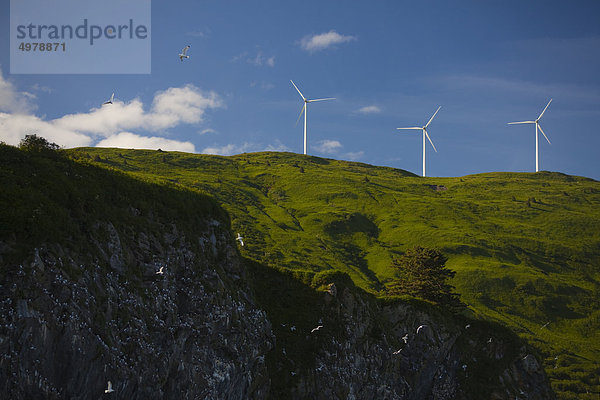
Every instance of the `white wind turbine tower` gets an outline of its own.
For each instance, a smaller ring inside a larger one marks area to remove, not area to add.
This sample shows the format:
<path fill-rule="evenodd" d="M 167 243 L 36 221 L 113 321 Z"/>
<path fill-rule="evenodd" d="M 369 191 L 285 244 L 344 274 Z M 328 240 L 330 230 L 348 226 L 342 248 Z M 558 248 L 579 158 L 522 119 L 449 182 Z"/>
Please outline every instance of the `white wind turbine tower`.
<path fill-rule="evenodd" d="M 304 102 L 304 104 L 300 114 L 296 123 L 297 124 L 300 118 L 304 112 L 304 154 L 307 155 L 307 104 L 313 102 L 329 100 L 332 100 L 336 98 L 307 99 L 306 99 L 292 80 L 290 80 L 292 84 L 298 92 L 302 98 Z"/>
<path fill-rule="evenodd" d="M 548 138 L 545 134 L 540 125 L 539 122 L 541 118 L 552 101 L 552 99 L 550 99 L 550 100 L 542 112 L 539 116 L 535 121 L 530 121 L 512 122 L 507 124 L 535 124 L 536 130 L 535 138 L 536 146 L 536 172 L 540 171 L 539 170 L 539 156 L 538 131 L 539 128 L 539 132 L 540 130 L 548 142 L 550 144 L 551 144 Z"/>
<path fill-rule="evenodd" d="M 431 144 L 434 150 L 437 152 L 437 150 L 434 145 L 427 132 L 427 128 L 441 108 L 441 105 L 433 115 L 425 126 L 421 127 L 395 128 L 401 130 L 422 130 L 423 136 L 423 157 L 422 176 L 425 177 L 426 175 L 426 143 L 425 138 L 427 138 Z"/>

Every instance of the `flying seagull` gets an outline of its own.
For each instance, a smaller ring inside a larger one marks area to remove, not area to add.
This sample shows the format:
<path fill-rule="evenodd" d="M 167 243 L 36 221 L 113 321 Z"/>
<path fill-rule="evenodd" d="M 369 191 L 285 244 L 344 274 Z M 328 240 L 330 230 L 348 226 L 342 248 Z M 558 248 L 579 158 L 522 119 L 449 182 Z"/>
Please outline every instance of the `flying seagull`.
<path fill-rule="evenodd" d="M 465 327 L 465 329 L 467 329 L 471 327 L 470 323 L 469 325 L 468 323 Z"/>
<path fill-rule="evenodd" d="M 393 355 L 397 355 L 401 353 L 402 349 L 400 349 L 394 352 L 393 351 Z"/>
<path fill-rule="evenodd" d="M 189 56 L 186 54 L 190 47 L 189 44 L 182 49 L 182 53 L 179 54 L 180 61 L 183 61 L 184 58 L 189 59 Z"/>
<path fill-rule="evenodd" d="M 114 97 L 114 93 L 113 92 L 109 100 L 103 103 L 103 105 L 109 104 L 113 104 Z"/>
<path fill-rule="evenodd" d="M 419 331 L 424 328 L 428 326 L 426 325 L 420 325 L 417 329 L 416 333 L 419 334 Z"/>
<path fill-rule="evenodd" d="M 108 381 L 107 384 L 107 389 L 105 389 L 105 393 L 111 393 L 115 391 L 113 390 L 111 381 Z"/>
<path fill-rule="evenodd" d="M 162 275 L 164 274 L 164 266 L 161 266 L 159 270 L 155 273 L 157 274 Z"/>
<path fill-rule="evenodd" d="M 244 246 L 243 238 L 238 232 L 236 240 L 238 240 L 239 241 L 241 246 Z"/>
<path fill-rule="evenodd" d="M 408 342 L 409 334 L 407 333 L 406 335 L 401 338 L 404 340 L 405 344 Z"/>
<path fill-rule="evenodd" d="M 323 325 L 318 325 L 317 327 L 312 329 L 311 332 L 312 333 L 314 333 L 316 331 L 321 330 L 319 329 L 323 327 Z"/>

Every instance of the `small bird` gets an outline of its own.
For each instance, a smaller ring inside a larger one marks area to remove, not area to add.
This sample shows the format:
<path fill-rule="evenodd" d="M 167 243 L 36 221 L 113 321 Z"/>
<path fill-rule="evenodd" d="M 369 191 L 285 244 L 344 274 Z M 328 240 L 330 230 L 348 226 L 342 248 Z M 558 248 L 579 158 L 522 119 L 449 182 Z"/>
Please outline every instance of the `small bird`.
<path fill-rule="evenodd" d="M 400 349 L 394 352 L 393 351 L 393 355 L 397 355 L 401 353 L 402 349 Z"/>
<path fill-rule="evenodd" d="M 418 334 L 420 330 L 428 326 L 426 325 L 420 325 L 417 329 L 416 333 Z"/>
<path fill-rule="evenodd" d="M 465 329 L 469 329 L 471 326 L 472 325 L 468 324 L 465 326 Z"/>
<path fill-rule="evenodd" d="M 290 329 L 290 331 L 296 331 L 296 327 L 295 326 L 291 326 Z"/>
<path fill-rule="evenodd" d="M 115 391 L 112 389 L 112 385 L 111 381 L 108 381 L 107 384 L 107 389 L 105 389 L 105 393 L 111 393 Z"/>
<path fill-rule="evenodd" d="M 157 274 L 162 275 L 164 274 L 164 266 L 161 266 L 159 270 L 155 273 Z"/>
<path fill-rule="evenodd" d="M 315 333 L 314 332 L 319 330 L 323 327 L 322 325 L 318 325 L 317 327 L 312 329 L 311 332 L 311 333 Z"/>
<path fill-rule="evenodd" d="M 114 97 L 114 93 L 113 92 L 109 100 L 103 103 L 103 105 L 109 104 L 113 104 Z"/>
<path fill-rule="evenodd" d="M 188 45 L 183 48 L 182 53 L 179 54 L 180 61 L 183 61 L 184 58 L 189 59 L 189 56 L 186 54 L 190 47 L 189 45 Z"/>
<path fill-rule="evenodd" d="M 492 343 L 492 338 L 490 337 L 487 342 L 488 343 Z"/>
<path fill-rule="evenodd" d="M 408 342 L 409 334 L 407 333 L 408 334 L 404 334 L 406 335 L 401 338 L 404 340 L 405 344 Z"/>
<path fill-rule="evenodd" d="M 243 238 L 238 232 L 236 239 L 237 240 L 239 241 L 241 246 L 243 247 L 244 245 Z"/>

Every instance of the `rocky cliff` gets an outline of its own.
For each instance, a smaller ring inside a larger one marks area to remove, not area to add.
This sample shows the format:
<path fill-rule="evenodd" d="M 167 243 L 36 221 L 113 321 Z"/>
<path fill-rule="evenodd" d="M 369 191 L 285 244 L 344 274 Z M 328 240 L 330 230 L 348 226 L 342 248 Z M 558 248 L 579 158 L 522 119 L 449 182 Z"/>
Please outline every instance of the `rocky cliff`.
<path fill-rule="evenodd" d="M 468 320 L 423 303 L 377 299 L 355 287 L 345 274 L 304 274 L 266 267 L 240 258 L 226 216 L 207 201 L 173 189 L 157 189 L 122 176 L 108 178 L 108 173 L 62 160 L 48 163 L 52 168 L 16 167 L 1 178 L 5 193 L 28 193 L 14 212 L 2 207 L 0 249 L 0 392 L 3 398 L 20 399 L 51 398 L 97 399 L 104 398 L 158 399 L 263 399 L 267 398 L 320 399 L 550 399 L 554 396 L 536 356 L 510 332 L 488 323 Z M 112 179 L 112 184 L 81 190 L 85 178 Z M 70 176 L 59 187 L 46 183 L 55 174 Z M 62 209 L 51 222 L 43 218 Z M 20 214 L 28 217 L 19 225 Z M 106 393 L 110 380 L 113 391 Z"/>

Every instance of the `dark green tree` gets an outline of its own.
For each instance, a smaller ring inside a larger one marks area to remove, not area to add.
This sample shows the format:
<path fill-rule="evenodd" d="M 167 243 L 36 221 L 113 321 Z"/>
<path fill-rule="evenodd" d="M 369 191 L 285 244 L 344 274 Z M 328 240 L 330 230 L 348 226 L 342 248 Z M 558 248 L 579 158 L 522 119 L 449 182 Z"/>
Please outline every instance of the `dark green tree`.
<path fill-rule="evenodd" d="M 447 282 L 455 275 L 455 271 L 451 270 L 445 266 L 447 259 L 442 253 L 437 250 L 417 246 L 410 249 L 401 257 L 393 261 L 393 267 L 398 269 L 398 279 L 388 285 L 388 293 L 394 295 L 408 295 L 425 299 L 441 304 L 446 304 L 452 306 L 458 306 L 462 305 L 459 299 L 459 295 L 453 292 L 454 287 Z"/>
<path fill-rule="evenodd" d="M 27 151 L 39 153 L 52 152 L 57 150 L 60 148 L 57 144 L 50 142 L 44 138 L 35 134 L 30 134 L 32 135 L 27 135 L 20 141 L 19 145 L 19 149 Z"/>

